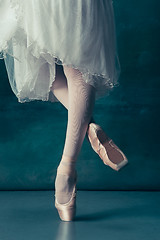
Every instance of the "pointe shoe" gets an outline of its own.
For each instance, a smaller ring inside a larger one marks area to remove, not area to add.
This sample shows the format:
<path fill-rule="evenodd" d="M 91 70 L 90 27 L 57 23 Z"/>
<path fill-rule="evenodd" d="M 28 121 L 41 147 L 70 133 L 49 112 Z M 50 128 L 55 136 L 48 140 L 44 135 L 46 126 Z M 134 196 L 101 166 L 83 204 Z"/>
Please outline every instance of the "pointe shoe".
<path fill-rule="evenodd" d="M 77 190 L 76 186 L 77 180 L 77 172 L 75 169 L 75 182 L 72 194 L 70 199 L 67 203 L 63 204 L 58 203 L 56 196 L 57 191 L 55 191 L 55 206 L 58 212 L 59 216 L 62 221 L 73 221 L 76 215 L 76 196 Z M 64 174 L 68 175 L 65 173 L 64 173 Z M 57 170 L 58 172 L 58 169 Z"/>
<path fill-rule="evenodd" d="M 109 166 L 113 169 L 117 171 L 118 171 L 128 163 L 128 160 L 124 154 L 119 148 L 113 141 L 112 139 L 107 136 L 103 130 L 99 125 L 94 123 L 90 123 L 87 130 L 88 137 L 88 141 L 90 142 L 93 149 L 99 156 L 102 160 L 104 164 Z"/>

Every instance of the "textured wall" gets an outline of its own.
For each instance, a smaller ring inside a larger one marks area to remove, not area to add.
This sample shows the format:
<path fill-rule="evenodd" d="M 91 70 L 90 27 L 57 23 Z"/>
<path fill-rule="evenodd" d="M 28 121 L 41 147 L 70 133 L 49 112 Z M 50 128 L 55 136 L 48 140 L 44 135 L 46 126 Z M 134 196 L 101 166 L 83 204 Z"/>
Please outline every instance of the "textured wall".
<path fill-rule="evenodd" d="M 119 190 L 145 189 L 147 190 L 160 189 L 160 176 L 159 145 L 159 133 L 158 129 L 160 101 L 159 97 L 160 85 L 160 78 L 158 62 L 160 37 L 159 32 L 160 21 L 159 20 L 158 1 L 155 0 L 151 1 L 148 0 L 137 2 L 125 0 L 118 1 L 114 1 L 119 56 L 122 70 L 121 75 L 119 80 L 121 84 L 109 97 L 105 97 L 97 101 L 94 110 L 94 115 L 96 122 L 102 126 L 107 133 L 124 152 L 128 158 L 129 162 L 128 166 L 119 172 L 117 172 L 104 165 L 101 160 L 92 149 L 85 138 L 77 163 L 78 177 L 78 189 L 100 189 Z M 54 184 L 56 169 L 60 160 L 63 149 L 67 124 L 67 110 L 59 103 L 42 102 L 36 101 L 22 104 L 18 102 L 9 85 L 3 61 L 0 61 L 0 190 L 31 189 L 54 189 Z"/>

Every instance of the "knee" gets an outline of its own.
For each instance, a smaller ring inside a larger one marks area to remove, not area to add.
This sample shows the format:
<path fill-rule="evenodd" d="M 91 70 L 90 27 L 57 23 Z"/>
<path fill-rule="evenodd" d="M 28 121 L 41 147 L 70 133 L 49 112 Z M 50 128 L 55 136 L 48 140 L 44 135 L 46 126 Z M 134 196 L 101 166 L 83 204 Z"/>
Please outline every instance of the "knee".
<path fill-rule="evenodd" d="M 65 77 L 64 74 L 63 70 L 63 66 L 61 65 L 55 64 L 56 66 L 56 76 L 57 78 L 62 77 L 60 78 Z"/>
<path fill-rule="evenodd" d="M 79 70 L 72 67 L 71 67 L 64 65 L 63 67 L 64 71 L 64 75 L 65 74 L 67 78 L 74 79 L 76 79 L 78 77 L 82 77 L 82 74 Z"/>
<path fill-rule="evenodd" d="M 63 67 L 61 65 L 57 65 L 56 63 L 56 70 L 55 79 L 52 84 L 51 90 L 54 92 L 54 90 L 64 87 L 68 86 L 67 85 L 67 81 L 63 71 Z"/>

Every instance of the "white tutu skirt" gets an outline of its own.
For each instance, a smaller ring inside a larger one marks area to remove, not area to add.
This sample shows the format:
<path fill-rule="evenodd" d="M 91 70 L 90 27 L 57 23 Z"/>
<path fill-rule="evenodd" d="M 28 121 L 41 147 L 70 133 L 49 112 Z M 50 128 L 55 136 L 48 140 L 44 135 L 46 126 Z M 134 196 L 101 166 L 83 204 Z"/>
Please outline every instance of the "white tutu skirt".
<path fill-rule="evenodd" d="M 55 80 L 56 68 L 56 64 L 69 66 L 80 70 L 84 81 L 96 88 L 96 99 L 109 93 L 115 86 L 120 86 L 118 81 L 121 69 L 117 52 L 117 47 L 115 25 L 115 21 L 112 0 L 18 0 L 0 0 L 0 46 L 1 58 L 4 58 L 10 84 L 13 91 L 21 103 L 35 100 L 50 101 L 54 102 L 58 101 L 51 90 L 52 85 Z"/>

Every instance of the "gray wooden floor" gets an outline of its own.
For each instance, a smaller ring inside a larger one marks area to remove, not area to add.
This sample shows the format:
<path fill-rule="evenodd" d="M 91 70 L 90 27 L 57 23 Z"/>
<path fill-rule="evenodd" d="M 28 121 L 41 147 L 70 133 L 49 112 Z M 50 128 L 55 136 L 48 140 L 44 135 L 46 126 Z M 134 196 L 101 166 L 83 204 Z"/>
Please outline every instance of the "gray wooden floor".
<path fill-rule="evenodd" d="M 101 240 L 105 239 L 114 240 L 121 239 L 126 240 L 138 239 L 160 240 L 160 209 L 159 205 L 160 201 L 160 192 L 124 191 L 77 191 L 77 214 L 74 222 L 67 222 L 61 221 L 54 206 L 54 191 L 0 191 L 0 240 L 40 240 L 44 239 L 51 240 L 58 240 L 97 239 Z"/>

